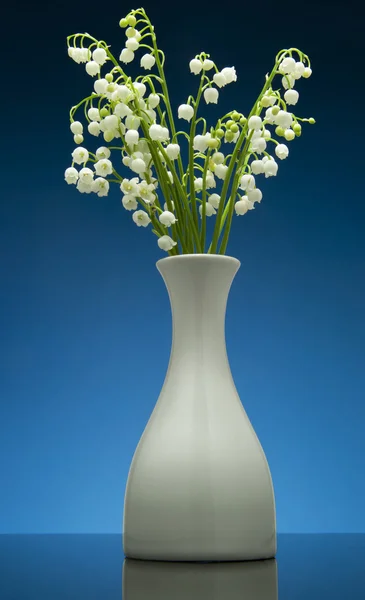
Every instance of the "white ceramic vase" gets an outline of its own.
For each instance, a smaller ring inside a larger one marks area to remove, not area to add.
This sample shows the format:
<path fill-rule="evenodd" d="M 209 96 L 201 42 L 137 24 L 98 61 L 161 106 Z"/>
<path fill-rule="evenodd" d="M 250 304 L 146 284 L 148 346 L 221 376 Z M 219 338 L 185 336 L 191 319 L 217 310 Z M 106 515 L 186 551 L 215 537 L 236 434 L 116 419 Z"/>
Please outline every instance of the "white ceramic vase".
<path fill-rule="evenodd" d="M 170 298 L 173 323 L 172 349 L 165 381 L 157 402 L 136 449 L 129 472 L 124 503 L 123 536 L 124 553 L 129 558 L 169 561 L 229 561 L 273 558 L 276 553 L 276 530 L 275 503 L 271 475 L 263 449 L 242 405 L 233 380 L 226 352 L 225 333 L 225 315 L 229 290 L 240 263 L 237 259 L 221 255 L 193 254 L 168 257 L 158 261 L 157 266 L 165 282 Z"/>

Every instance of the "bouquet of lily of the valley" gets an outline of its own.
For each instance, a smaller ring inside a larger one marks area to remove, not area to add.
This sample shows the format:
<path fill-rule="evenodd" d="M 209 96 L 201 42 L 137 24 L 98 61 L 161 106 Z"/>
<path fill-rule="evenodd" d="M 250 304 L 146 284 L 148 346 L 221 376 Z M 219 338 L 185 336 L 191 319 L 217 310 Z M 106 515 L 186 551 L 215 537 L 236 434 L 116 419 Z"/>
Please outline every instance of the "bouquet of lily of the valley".
<path fill-rule="evenodd" d="M 123 207 L 132 213 L 133 221 L 139 226 L 151 226 L 160 248 L 170 254 L 202 253 L 225 254 L 233 215 L 243 215 L 261 202 L 262 194 L 256 183 L 255 175 L 276 176 L 278 169 L 276 158 L 283 161 L 289 154 L 286 143 L 301 135 L 301 122 L 314 123 L 314 118 L 301 118 L 293 114 L 288 107 L 297 103 L 299 95 L 294 88 L 297 79 L 311 77 L 310 59 L 298 49 L 292 48 L 278 52 L 271 73 L 266 74 L 264 86 L 247 117 L 235 110 L 225 114 L 210 128 L 202 115 L 201 104 L 218 103 L 220 89 L 237 80 L 235 67 L 225 67 L 220 71 L 208 54 L 202 52 L 190 61 L 190 70 L 198 79 L 196 95 L 191 95 L 174 111 L 171 106 L 164 69 L 165 55 L 158 47 L 154 29 L 144 9 L 139 7 L 119 22 L 126 31 L 126 42 L 117 61 L 105 41 L 99 41 L 87 33 L 70 35 L 67 40 L 69 56 L 77 63 L 85 63 L 86 72 L 95 79 L 93 92 L 70 110 L 70 128 L 77 146 L 72 153 L 72 166 L 65 170 L 65 180 L 83 193 L 95 192 L 99 197 L 108 195 L 110 182 L 120 186 Z M 94 152 L 84 148 L 84 125 L 76 117 L 79 111 L 84 114 L 89 135 L 104 140 Z M 136 51 L 141 51 L 140 65 L 144 73 L 132 79 L 126 72 L 125 65 L 134 61 Z M 214 216 L 215 222 L 211 241 L 208 247 L 206 219 Z M 177 131 L 175 117 L 190 124 L 188 131 Z M 122 165 L 130 174 L 119 173 Z M 273 86 L 279 77 L 281 85 Z M 275 157 L 268 150 L 271 144 Z"/>

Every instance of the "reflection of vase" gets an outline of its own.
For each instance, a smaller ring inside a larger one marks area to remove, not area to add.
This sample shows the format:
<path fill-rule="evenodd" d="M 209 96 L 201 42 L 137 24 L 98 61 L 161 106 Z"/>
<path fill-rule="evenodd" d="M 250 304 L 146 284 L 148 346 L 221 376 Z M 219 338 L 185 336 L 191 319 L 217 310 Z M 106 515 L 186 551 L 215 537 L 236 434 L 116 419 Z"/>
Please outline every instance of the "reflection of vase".
<path fill-rule="evenodd" d="M 277 564 L 275 558 L 270 560 L 223 563 L 194 563 L 147 561 L 125 559 L 123 566 L 123 589 L 122 596 L 123 600 L 278 600 Z"/>
<path fill-rule="evenodd" d="M 271 476 L 264 452 L 242 405 L 233 381 L 227 357 L 224 332 L 227 297 L 234 277 L 240 265 L 237 259 L 220 255 L 197 254 L 167 257 L 157 262 L 157 267 L 162 275 L 169 293 L 173 320 L 173 339 L 169 366 L 161 393 L 134 454 L 127 482 L 124 510 L 124 552 L 128 558 L 180 561 L 266 559 L 276 554 L 275 504 Z"/>

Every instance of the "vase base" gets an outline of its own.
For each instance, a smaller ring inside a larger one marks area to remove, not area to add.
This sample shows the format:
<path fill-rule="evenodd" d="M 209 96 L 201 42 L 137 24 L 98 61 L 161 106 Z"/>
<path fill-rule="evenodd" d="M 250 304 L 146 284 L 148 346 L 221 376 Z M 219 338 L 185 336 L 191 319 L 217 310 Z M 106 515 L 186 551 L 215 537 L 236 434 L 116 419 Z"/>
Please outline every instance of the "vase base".
<path fill-rule="evenodd" d="M 199 541 L 182 544 L 180 548 L 160 544 L 151 540 L 147 541 L 132 542 L 127 536 L 123 536 L 123 547 L 126 558 L 141 560 L 159 561 L 168 562 L 196 562 L 203 563 L 248 561 L 263 560 L 275 558 L 276 554 L 276 537 L 274 537 L 265 544 L 253 543 L 244 547 L 239 547 L 234 544 L 223 544 L 220 546 L 199 548 Z"/>

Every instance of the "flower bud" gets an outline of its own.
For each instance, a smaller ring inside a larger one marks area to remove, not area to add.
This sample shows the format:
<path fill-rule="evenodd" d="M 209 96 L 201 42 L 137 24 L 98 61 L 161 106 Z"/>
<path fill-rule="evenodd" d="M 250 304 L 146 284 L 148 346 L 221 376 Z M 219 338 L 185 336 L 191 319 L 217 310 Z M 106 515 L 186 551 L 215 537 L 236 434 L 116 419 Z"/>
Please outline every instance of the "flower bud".
<path fill-rule="evenodd" d="M 103 118 L 107 117 L 110 113 L 108 109 L 104 107 L 100 110 L 100 116 Z"/>
<path fill-rule="evenodd" d="M 213 149 L 218 148 L 219 144 L 219 140 L 215 138 L 211 138 L 207 140 L 208 149 L 209 148 Z"/>
<path fill-rule="evenodd" d="M 279 112 L 280 110 L 279 106 L 275 105 L 277 106 L 273 106 L 271 110 L 272 115 L 276 116 Z"/>
<path fill-rule="evenodd" d="M 222 138 L 224 137 L 224 130 L 220 128 L 218 128 L 215 133 L 217 138 L 221 139 Z"/>
<path fill-rule="evenodd" d="M 109 83 L 111 83 L 113 80 L 113 74 L 111 73 L 107 73 L 105 76 L 106 81 Z"/>
<path fill-rule="evenodd" d="M 286 128 L 284 132 L 284 136 L 287 141 L 290 141 L 294 139 L 295 138 L 295 134 L 293 130 L 289 128 Z"/>
<path fill-rule="evenodd" d="M 232 119 L 235 121 L 239 121 L 239 120 L 241 116 L 237 111 L 233 111 L 231 115 Z"/>
<path fill-rule="evenodd" d="M 303 70 L 303 75 L 301 75 L 305 78 L 309 78 L 311 76 L 312 72 L 311 68 L 309 67 L 305 67 L 304 72 Z"/>
<path fill-rule="evenodd" d="M 122 28 L 126 28 L 128 26 L 128 22 L 126 18 L 122 18 L 119 22 L 119 26 Z"/>
<path fill-rule="evenodd" d="M 246 117 L 242 116 L 239 121 L 239 122 L 241 125 L 245 125 L 247 121 Z"/>
<path fill-rule="evenodd" d="M 129 15 L 126 17 L 127 25 L 128 25 L 132 27 L 135 27 L 137 20 L 135 16 L 133 15 Z"/>
<path fill-rule="evenodd" d="M 74 137 L 74 142 L 77 144 L 81 144 L 84 140 L 83 136 L 81 135 L 83 134 L 75 134 Z"/>
<path fill-rule="evenodd" d="M 314 118 L 309 118 L 308 122 L 311 124 L 315 124 L 315 122 L 316 122 Z"/>
<path fill-rule="evenodd" d="M 234 132 L 232 133 L 237 133 L 239 130 L 239 125 L 238 127 L 237 123 L 235 123 L 230 127 L 230 131 Z"/>
<path fill-rule="evenodd" d="M 228 142 L 232 142 L 234 138 L 234 133 L 232 131 L 228 130 L 227 132 L 226 130 L 225 138 L 227 141 Z"/>
<path fill-rule="evenodd" d="M 284 136 L 284 131 L 283 127 L 279 126 L 277 126 L 275 130 L 275 134 L 280 137 Z"/>
<path fill-rule="evenodd" d="M 231 119 L 227 121 L 226 124 L 226 128 L 228 129 L 232 128 L 231 127 L 234 123 L 235 122 Z"/>
<path fill-rule="evenodd" d="M 104 140 L 108 143 L 111 142 L 114 138 L 115 137 L 113 131 L 109 130 L 108 130 L 103 133 Z"/>
<path fill-rule="evenodd" d="M 296 136 L 299 137 L 301 134 L 302 128 L 300 124 L 299 123 L 295 123 L 293 127 L 293 130 Z"/>

